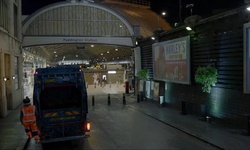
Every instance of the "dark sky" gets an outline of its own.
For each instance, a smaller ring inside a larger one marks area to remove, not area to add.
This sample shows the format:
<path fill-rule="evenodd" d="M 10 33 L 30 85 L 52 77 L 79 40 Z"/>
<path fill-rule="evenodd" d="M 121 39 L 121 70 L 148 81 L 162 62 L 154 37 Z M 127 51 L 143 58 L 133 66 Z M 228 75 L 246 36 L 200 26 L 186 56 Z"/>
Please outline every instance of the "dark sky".
<path fill-rule="evenodd" d="M 192 14 L 202 16 L 200 17 L 205 18 L 221 12 L 222 12 L 239 7 L 243 5 L 244 5 L 244 0 L 181 0 L 182 7 L 182 13 L 181 17 L 183 21 L 186 17 L 190 16 L 191 12 L 189 8 L 185 8 L 187 4 L 194 4 L 194 6 L 192 10 Z M 167 16 L 165 16 L 165 18 L 168 22 L 172 24 L 179 21 L 179 2 L 180 0 L 147 0 L 151 2 L 151 9 L 156 12 L 160 13 L 163 11 L 167 12 Z M 47 5 L 58 2 L 64 1 L 66 0 L 22 0 L 23 11 L 23 15 L 28 15 L 32 13 L 38 9 Z"/>

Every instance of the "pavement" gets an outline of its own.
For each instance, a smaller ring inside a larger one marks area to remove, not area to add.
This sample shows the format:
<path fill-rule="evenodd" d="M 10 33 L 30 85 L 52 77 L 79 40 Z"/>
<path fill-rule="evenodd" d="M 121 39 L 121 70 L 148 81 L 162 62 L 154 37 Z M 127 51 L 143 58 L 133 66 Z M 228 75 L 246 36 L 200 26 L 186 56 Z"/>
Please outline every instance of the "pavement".
<path fill-rule="evenodd" d="M 21 105 L 16 108 L 16 109 L 9 112 L 6 118 L 0 118 L 0 150 L 23 150 L 28 139 L 25 134 L 24 128 L 20 122 L 19 116 L 20 114 L 20 109 Z"/>
<path fill-rule="evenodd" d="M 250 149 L 250 136 L 244 135 L 240 129 L 229 128 L 216 123 L 212 121 L 212 122 L 201 121 L 197 116 L 187 115 L 181 115 L 180 110 L 177 110 L 166 107 L 161 106 L 155 101 L 144 100 L 144 101 L 137 102 L 137 97 L 133 94 L 125 94 L 126 106 L 139 111 L 159 121 L 176 129 L 186 133 L 207 143 L 215 146 L 220 149 Z M 0 150 L 23 150 L 29 141 L 25 134 L 24 129 L 19 120 L 19 112 L 21 104 L 16 109 L 9 112 L 8 116 L 4 118 L 0 118 Z M 111 100 L 115 99 L 122 104 L 123 100 L 123 92 L 124 87 L 117 88 L 117 87 L 111 90 L 111 87 L 107 87 L 100 89 L 91 87 L 87 88 L 90 89 L 89 96 L 96 94 L 103 94 L 107 93 L 107 92 L 111 94 Z M 91 97 L 88 98 L 91 100 Z M 91 103 L 88 104 L 91 105 Z"/>

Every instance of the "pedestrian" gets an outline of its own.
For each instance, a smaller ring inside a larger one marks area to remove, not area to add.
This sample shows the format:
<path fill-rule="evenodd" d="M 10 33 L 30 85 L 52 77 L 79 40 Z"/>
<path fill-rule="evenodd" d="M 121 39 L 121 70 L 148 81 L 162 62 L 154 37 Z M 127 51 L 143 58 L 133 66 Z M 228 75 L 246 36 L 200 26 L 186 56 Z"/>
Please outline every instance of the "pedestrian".
<path fill-rule="evenodd" d="M 36 117 L 37 119 L 37 111 L 35 105 L 32 105 L 30 100 L 27 96 L 24 100 L 23 98 L 23 106 L 20 111 L 20 120 L 25 129 L 26 135 L 30 138 L 34 138 L 37 144 L 38 143 L 40 142 L 39 131 L 37 124 Z"/>

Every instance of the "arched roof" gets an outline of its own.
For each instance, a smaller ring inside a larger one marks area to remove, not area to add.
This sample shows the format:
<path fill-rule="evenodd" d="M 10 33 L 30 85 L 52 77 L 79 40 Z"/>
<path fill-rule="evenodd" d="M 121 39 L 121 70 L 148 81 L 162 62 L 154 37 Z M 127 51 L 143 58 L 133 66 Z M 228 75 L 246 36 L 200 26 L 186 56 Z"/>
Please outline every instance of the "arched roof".
<path fill-rule="evenodd" d="M 145 37 L 152 36 L 157 28 L 161 28 L 166 31 L 169 30 L 173 29 L 172 28 L 168 22 L 167 22 L 160 16 L 151 10 L 149 5 L 145 4 L 146 5 L 142 5 L 133 3 L 127 3 L 114 0 L 105 0 L 101 3 L 103 4 L 113 8 L 114 9 L 123 15 L 131 24 L 140 26 L 140 36 Z"/>
<path fill-rule="evenodd" d="M 158 26 L 160 24 L 163 29 L 168 30 L 170 29 L 169 24 L 163 21 L 163 19 L 154 13 L 149 8 L 139 7 L 136 5 L 128 3 L 112 2 L 110 0 L 99 3 L 94 3 L 86 1 L 67 1 L 53 4 L 45 7 L 37 11 L 24 20 L 23 25 L 23 32 L 24 38 L 23 43 L 23 47 L 28 47 L 32 46 L 36 50 L 43 50 L 51 61 L 58 61 L 67 54 L 69 59 L 75 59 L 74 55 L 83 56 L 76 59 L 98 60 L 113 61 L 117 59 L 124 60 L 130 59 L 132 54 L 131 50 L 135 45 L 136 37 L 143 36 L 151 36 Z M 159 18 L 158 24 L 154 21 L 150 21 L 150 18 Z M 52 52 L 57 51 L 57 58 L 54 58 L 55 54 Z M 117 54 L 117 49 L 121 50 Z M 79 49 L 79 47 L 83 47 L 83 49 Z M 130 6 L 125 5 L 123 4 L 129 4 Z"/>

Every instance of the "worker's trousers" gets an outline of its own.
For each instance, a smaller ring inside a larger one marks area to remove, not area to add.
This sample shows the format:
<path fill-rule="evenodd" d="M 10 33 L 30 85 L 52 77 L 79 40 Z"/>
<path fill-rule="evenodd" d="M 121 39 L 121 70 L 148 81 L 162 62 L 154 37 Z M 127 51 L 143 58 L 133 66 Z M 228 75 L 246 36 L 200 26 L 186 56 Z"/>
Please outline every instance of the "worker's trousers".
<path fill-rule="evenodd" d="M 39 132 L 36 122 L 24 122 L 23 125 L 25 127 L 25 131 L 27 135 L 31 138 L 34 137 L 36 141 L 37 140 L 40 140 L 39 136 Z"/>

